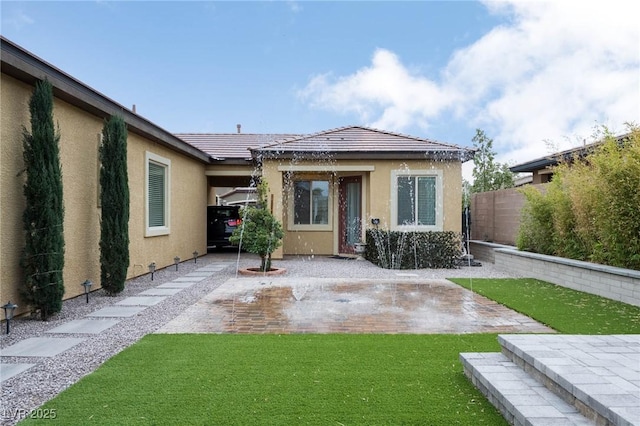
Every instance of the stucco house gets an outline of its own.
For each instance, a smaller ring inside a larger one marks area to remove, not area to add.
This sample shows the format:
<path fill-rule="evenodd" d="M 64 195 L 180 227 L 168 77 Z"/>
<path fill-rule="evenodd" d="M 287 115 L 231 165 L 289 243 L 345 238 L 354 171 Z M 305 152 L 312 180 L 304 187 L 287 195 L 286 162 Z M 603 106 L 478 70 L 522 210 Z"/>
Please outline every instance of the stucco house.
<path fill-rule="evenodd" d="M 205 229 L 206 225 L 207 186 L 206 168 L 210 162 L 209 156 L 161 128 L 6 39 L 1 38 L 0 124 L 0 203 L 1 207 L 0 228 L 0 292 L 3 304 L 10 300 L 20 306 L 18 314 L 26 311 L 17 293 L 23 278 L 19 262 L 24 243 L 22 217 L 24 209 L 23 185 L 25 181 L 23 160 L 22 127 L 30 128 L 29 102 L 36 80 L 48 79 L 54 87 L 54 119 L 59 129 L 65 212 L 64 228 L 65 246 L 65 264 L 63 275 L 65 286 L 65 299 L 77 296 L 84 291 L 81 284 L 88 278 L 99 287 L 100 268 L 99 261 L 100 215 L 98 180 L 99 176 L 98 148 L 105 118 L 117 113 L 123 117 L 128 127 L 128 168 L 131 213 L 129 225 L 130 247 L 130 264 L 127 274 L 129 278 L 148 273 L 148 265 L 154 261 L 159 268 L 173 264 L 173 257 L 191 258 L 194 251 L 206 253 Z M 157 185 L 164 197 L 159 204 L 149 203 L 149 188 Z M 149 182 L 149 173 L 159 174 L 165 180 Z"/>
<path fill-rule="evenodd" d="M 173 134 L 2 37 L 1 42 L 1 149 L 0 200 L 2 209 L 0 242 L 3 254 L 0 258 L 0 285 L 3 299 L 20 303 L 18 288 L 23 279 L 19 261 L 24 241 L 22 227 L 23 193 L 22 127 L 29 128 L 29 101 L 35 81 L 47 78 L 54 88 L 54 120 L 59 124 L 65 210 L 65 299 L 83 293 L 82 283 L 88 278 L 99 286 L 99 247 L 100 224 L 98 147 L 104 119 L 114 114 L 122 115 L 128 127 L 128 165 L 131 216 L 129 226 L 131 264 L 128 271 L 128 278 L 148 273 L 148 265 L 153 261 L 160 268 L 171 265 L 175 256 L 186 259 L 195 251 L 206 253 L 206 206 L 216 204 L 216 188 L 247 188 L 261 178 L 268 183 L 270 208 L 285 230 L 283 245 L 273 256 L 277 259 L 285 255 L 329 255 L 353 253 L 355 243 L 363 241 L 366 228 L 371 227 L 373 218 L 382 229 L 421 231 L 461 231 L 462 163 L 472 158 L 473 150 L 432 140 L 358 126 L 341 127 L 308 135 L 242 133 L 239 125 L 237 133 L 195 134 Z M 159 190 L 164 196 L 159 207 L 148 199 L 151 190 Z M 158 174 L 164 178 L 159 181 L 149 177 Z"/>
<path fill-rule="evenodd" d="M 180 138 L 205 151 L 214 159 L 207 171 L 212 191 L 217 186 L 226 186 L 232 180 L 259 178 L 266 180 L 269 186 L 270 208 L 283 225 L 285 232 L 283 247 L 274 254 L 275 259 L 285 255 L 332 255 L 354 253 L 354 243 L 364 242 L 365 230 L 375 218 L 382 228 L 394 230 L 461 232 L 460 212 L 462 179 L 461 164 L 473 157 L 473 151 L 458 146 L 410 136 L 358 126 L 348 126 L 307 135 L 278 134 L 274 135 L 244 134 L 240 132 L 227 134 L 176 134 Z"/>

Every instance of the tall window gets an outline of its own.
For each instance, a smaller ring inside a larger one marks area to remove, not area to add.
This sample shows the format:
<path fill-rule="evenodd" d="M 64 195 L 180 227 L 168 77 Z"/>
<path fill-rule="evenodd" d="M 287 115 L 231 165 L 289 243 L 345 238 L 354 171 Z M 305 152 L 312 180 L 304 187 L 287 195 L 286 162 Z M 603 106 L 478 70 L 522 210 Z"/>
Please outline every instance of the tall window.
<path fill-rule="evenodd" d="M 428 171 L 404 172 L 397 171 L 393 173 L 393 183 L 394 189 L 392 204 L 394 209 L 392 217 L 394 228 L 398 229 L 427 230 L 441 230 L 442 226 L 442 174 L 438 171 Z"/>
<path fill-rule="evenodd" d="M 404 177 L 397 177 L 397 225 L 431 226 L 435 226 L 436 222 L 436 192 L 435 188 L 436 176 L 412 176 Z"/>
<path fill-rule="evenodd" d="M 169 222 L 170 212 L 169 208 L 170 186 L 170 160 L 151 153 L 147 152 L 146 159 L 146 202 L 147 206 L 146 213 L 146 236 L 165 235 L 169 233 Z"/>
<path fill-rule="evenodd" d="M 298 180 L 294 181 L 293 192 L 293 225 L 329 225 L 329 181 L 323 180 Z"/>

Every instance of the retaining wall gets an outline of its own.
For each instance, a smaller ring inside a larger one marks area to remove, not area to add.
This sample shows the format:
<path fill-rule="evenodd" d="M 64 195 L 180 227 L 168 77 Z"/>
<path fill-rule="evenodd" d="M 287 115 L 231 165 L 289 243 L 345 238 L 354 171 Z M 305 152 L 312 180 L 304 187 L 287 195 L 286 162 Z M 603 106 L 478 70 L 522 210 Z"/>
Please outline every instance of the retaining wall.
<path fill-rule="evenodd" d="M 520 251 L 507 248 L 490 248 L 486 243 L 482 250 L 492 249 L 494 253 L 494 262 L 496 267 L 519 276 L 535 278 L 569 288 L 593 294 L 634 305 L 640 307 L 640 271 L 631 270 L 586 262 Z M 477 247 L 483 244 L 476 244 Z M 472 249 L 471 253 L 475 255 Z"/>

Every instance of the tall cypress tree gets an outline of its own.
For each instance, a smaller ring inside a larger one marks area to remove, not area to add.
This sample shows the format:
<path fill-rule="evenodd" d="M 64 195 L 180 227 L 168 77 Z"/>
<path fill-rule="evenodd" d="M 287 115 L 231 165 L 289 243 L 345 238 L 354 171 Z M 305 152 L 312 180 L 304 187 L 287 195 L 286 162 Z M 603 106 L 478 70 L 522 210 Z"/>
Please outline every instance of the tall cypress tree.
<path fill-rule="evenodd" d="M 101 167 L 100 174 L 102 215 L 101 222 L 100 256 L 101 268 L 101 284 L 107 293 L 112 295 L 119 293 L 124 289 L 127 271 L 129 264 L 129 236 L 128 232 L 129 216 L 129 194 L 127 164 L 127 132 L 125 122 L 121 116 L 113 116 L 104 124 L 102 134 L 103 138 L 100 150 Z"/>
<path fill-rule="evenodd" d="M 23 140 L 26 180 L 24 191 L 26 205 L 23 217 L 25 236 L 25 246 L 21 262 L 25 275 L 25 283 L 21 293 L 24 298 L 35 310 L 39 310 L 43 320 L 62 309 L 62 300 L 64 293 L 63 271 L 64 263 L 64 232 L 63 228 L 64 214 L 62 176 L 59 154 L 59 135 L 54 128 L 53 117 L 53 93 L 51 84 L 46 80 L 36 83 L 29 105 L 31 120 L 31 134 L 23 127 Z"/>

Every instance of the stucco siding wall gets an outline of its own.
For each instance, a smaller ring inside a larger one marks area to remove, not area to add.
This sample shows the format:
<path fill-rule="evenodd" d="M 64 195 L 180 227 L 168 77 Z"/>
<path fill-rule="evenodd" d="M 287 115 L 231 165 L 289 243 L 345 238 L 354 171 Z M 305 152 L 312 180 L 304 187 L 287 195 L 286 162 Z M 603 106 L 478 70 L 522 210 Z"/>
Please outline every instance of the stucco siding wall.
<path fill-rule="evenodd" d="M 2 74 L 0 82 L 0 108 L 1 113 L 0 134 L 0 270 L 0 301 L 4 304 L 9 300 L 20 305 L 21 301 L 18 296 L 17 284 L 23 281 L 23 275 L 19 265 L 20 256 L 24 241 L 22 223 L 22 213 L 25 207 L 23 193 L 24 175 L 17 175 L 24 167 L 22 152 L 22 125 L 28 126 L 29 120 L 28 100 L 32 89 L 12 78 Z"/>
<path fill-rule="evenodd" d="M 60 159 L 62 167 L 63 194 L 65 213 L 64 219 L 65 261 L 63 276 L 65 287 L 64 299 L 83 294 L 82 281 L 89 279 L 99 285 L 99 242 L 98 173 L 98 139 L 102 126 L 101 120 L 55 97 L 53 114 L 60 136 Z M 1 278 L 2 298 L 14 301 L 19 305 L 19 313 L 24 312 L 26 307 L 18 295 L 18 289 L 25 280 L 20 265 L 20 258 L 24 245 L 22 217 L 25 206 L 23 188 L 26 176 L 20 173 L 24 168 L 22 137 L 22 125 L 30 131 L 30 117 L 28 104 L 34 88 L 2 74 L 2 122 L 0 139 L 2 143 L 2 163 L 1 190 L 2 214 L 1 223 L 2 235 Z"/>
<path fill-rule="evenodd" d="M 59 123 L 60 133 L 60 159 L 62 167 L 63 187 L 65 210 L 64 226 L 65 244 L 65 265 L 63 274 L 65 285 L 65 298 L 73 297 L 83 293 L 82 283 L 87 279 L 99 285 L 100 279 L 99 246 L 100 232 L 100 209 L 98 205 L 98 182 L 99 178 L 98 159 L 98 140 L 103 124 L 102 120 L 64 102 L 56 99 L 54 110 L 54 120 Z"/>
<path fill-rule="evenodd" d="M 284 249 L 278 252 L 284 254 L 325 255 L 338 254 L 339 207 L 337 203 L 337 179 L 342 176 L 362 176 L 362 209 L 363 229 L 371 227 L 371 218 L 380 218 L 380 229 L 391 229 L 392 189 L 392 170 L 436 170 L 441 172 L 443 180 L 442 215 L 443 222 L 442 230 L 461 232 L 461 222 L 462 180 L 460 163 L 451 163 L 428 161 L 374 160 L 324 161 L 315 162 L 307 161 L 267 161 L 263 163 L 262 176 L 269 184 L 270 191 L 274 196 L 274 212 L 286 231 L 283 241 Z M 293 166 L 303 169 L 308 166 L 324 168 L 324 170 L 304 171 L 294 172 L 299 175 L 320 177 L 329 175 L 333 184 L 331 189 L 332 199 L 331 217 L 332 231 L 296 231 L 288 229 L 288 193 L 283 176 L 283 172 L 277 169 Z M 373 169 L 364 171 L 367 167 Z"/>
<path fill-rule="evenodd" d="M 370 203 L 371 207 L 370 218 L 380 218 L 380 229 L 391 229 L 392 190 L 391 183 L 391 171 L 396 170 L 441 170 L 443 175 L 443 230 L 448 231 L 461 232 L 461 214 L 462 192 L 461 164 L 430 161 L 381 161 L 375 163 L 375 171 L 370 174 Z"/>
<path fill-rule="evenodd" d="M 147 265 L 155 260 L 159 268 L 172 264 L 175 255 L 185 259 L 191 258 L 194 250 L 206 254 L 206 221 L 207 181 L 204 164 L 157 144 L 129 131 L 128 144 L 128 164 L 131 214 L 129 226 L 130 248 L 130 262 L 128 278 L 148 272 Z M 99 175 L 98 153 L 99 137 L 104 121 L 100 118 L 56 98 L 54 102 L 54 121 L 59 128 L 65 214 L 65 265 L 63 273 L 65 285 L 64 299 L 82 294 L 84 290 L 81 284 L 87 279 L 92 281 L 96 290 L 100 282 L 99 244 L 100 232 L 100 215 L 98 187 Z M 20 173 L 24 166 L 22 155 L 22 127 L 30 128 L 29 100 L 34 88 L 2 73 L 1 87 L 0 168 L 0 198 L 1 204 L 0 227 L 0 288 L 3 301 L 11 300 L 20 306 L 18 313 L 26 312 L 25 303 L 19 298 L 18 289 L 25 280 L 19 262 L 24 245 L 22 222 L 24 203 L 23 188 L 25 176 Z M 148 149 L 171 160 L 171 234 L 167 236 L 145 238 L 145 153 Z"/>
<path fill-rule="evenodd" d="M 130 242 L 130 265 L 128 271 L 128 278 L 148 273 L 148 265 L 154 261 L 158 269 L 173 264 L 175 255 L 183 260 L 191 258 L 195 249 L 201 254 L 206 253 L 206 225 L 207 181 L 204 171 L 204 166 L 176 152 L 129 132 L 128 145 L 128 165 L 131 215 L 129 224 Z M 146 237 L 145 166 L 147 151 L 171 160 L 170 177 L 170 233 L 165 235 Z"/>

